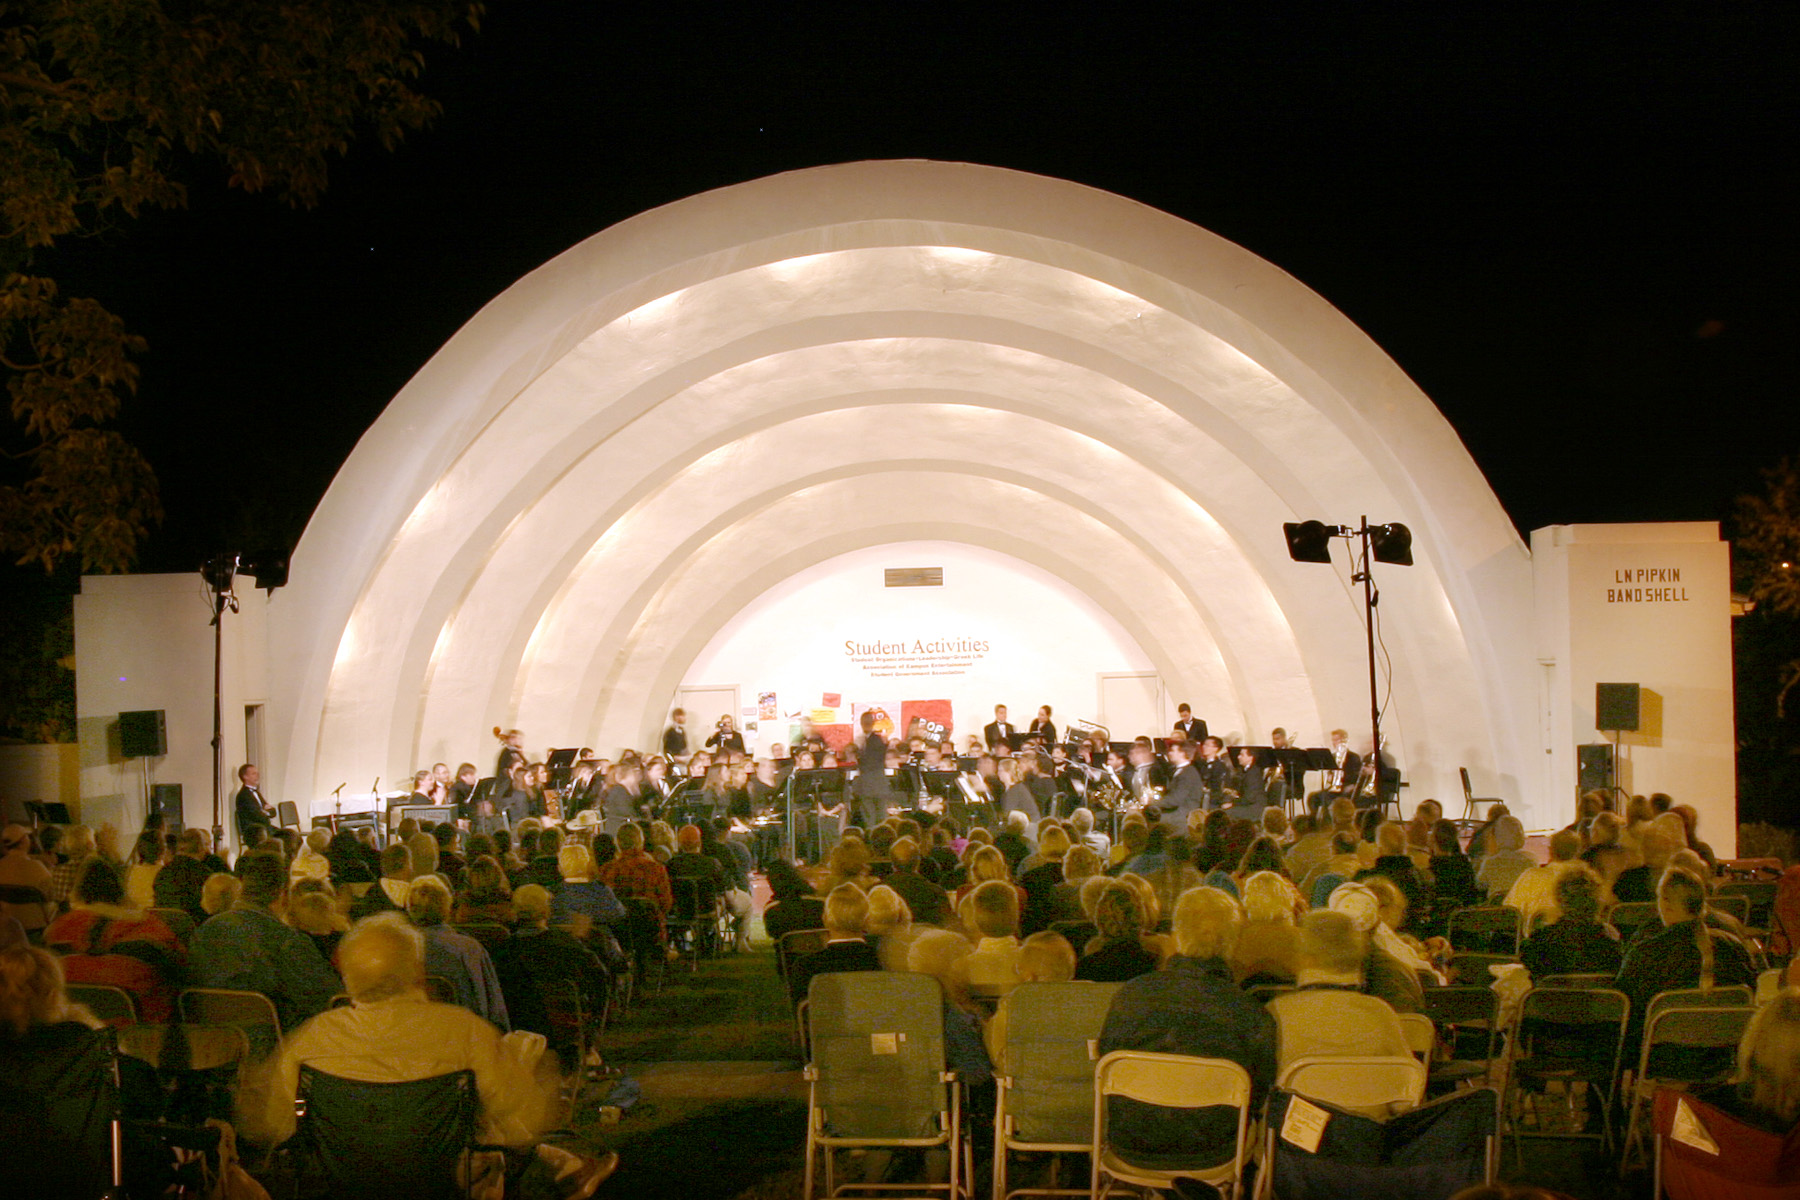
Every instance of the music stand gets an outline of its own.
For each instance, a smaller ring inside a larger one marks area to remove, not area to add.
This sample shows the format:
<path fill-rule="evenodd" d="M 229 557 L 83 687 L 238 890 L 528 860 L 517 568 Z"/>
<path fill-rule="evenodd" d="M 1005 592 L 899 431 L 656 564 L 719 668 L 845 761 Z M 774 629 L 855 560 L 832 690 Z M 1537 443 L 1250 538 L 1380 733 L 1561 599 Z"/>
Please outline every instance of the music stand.
<path fill-rule="evenodd" d="M 53 802 L 27 801 L 25 805 L 40 825 L 50 824 L 66 826 L 73 823 L 67 804 L 62 802 Z"/>
<path fill-rule="evenodd" d="M 566 788 L 573 773 L 574 763 L 579 752 L 579 748 L 550 749 L 545 762 L 548 773 L 550 787 L 560 791 Z"/>
<path fill-rule="evenodd" d="M 788 859 L 795 858 L 795 840 L 794 805 L 796 795 L 811 798 L 816 805 L 827 793 L 841 795 L 845 789 L 845 768 L 801 768 L 790 773 L 786 789 L 787 825 L 785 844 Z"/>

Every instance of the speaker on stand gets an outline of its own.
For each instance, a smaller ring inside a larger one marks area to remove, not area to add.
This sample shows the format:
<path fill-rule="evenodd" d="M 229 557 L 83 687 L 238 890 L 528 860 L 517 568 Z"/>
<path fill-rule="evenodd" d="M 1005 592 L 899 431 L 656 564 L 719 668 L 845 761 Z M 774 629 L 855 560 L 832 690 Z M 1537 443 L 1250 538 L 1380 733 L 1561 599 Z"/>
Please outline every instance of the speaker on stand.
<path fill-rule="evenodd" d="M 1604 781 L 1597 785 L 1622 801 L 1628 802 L 1630 797 L 1618 784 L 1619 735 L 1623 732 L 1637 732 L 1640 727 L 1641 690 L 1639 683 L 1596 683 L 1595 725 L 1602 733 L 1613 733 L 1613 742 L 1603 747 L 1611 752 L 1606 756 Z M 1591 750 L 1593 746 L 1582 746 L 1581 751 Z M 1584 760 L 1582 775 L 1586 776 Z"/>

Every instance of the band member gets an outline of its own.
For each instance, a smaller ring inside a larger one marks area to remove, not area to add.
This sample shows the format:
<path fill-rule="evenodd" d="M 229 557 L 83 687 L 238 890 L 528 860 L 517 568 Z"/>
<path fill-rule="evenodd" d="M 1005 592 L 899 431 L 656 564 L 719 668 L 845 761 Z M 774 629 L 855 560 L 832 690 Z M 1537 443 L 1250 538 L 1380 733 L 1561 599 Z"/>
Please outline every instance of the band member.
<path fill-rule="evenodd" d="M 1327 772 L 1324 787 L 1308 795 L 1307 802 L 1310 810 L 1316 812 L 1327 805 L 1339 795 L 1349 795 L 1353 790 L 1362 766 L 1360 757 L 1348 748 L 1347 733 L 1344 729 L 1333 729 L 1330 734 L 1334 768 Z"/>
<path fill-rule="evenodd" d="M 1057 729 L 1052 720 L 1052 709 L 1050 705 L 1043 705 L 1039 709 L 1028 730 L 1028 736 L 1039 738 L 1046 747 L 1055 745 L 1057 741 Z"/>
<path fill-rule="evenodd" d="M 996 705 L 994 710 L 995 720 L 984 726 L 983 735 L 987 749 L 992 752 L 1004 744 L 1009 750 L 1017 748 L 1019 734 L 1016 727 L 1008 722 L 1007 706 L 1003 705 Z"/>
<path fill-rule="evenodd" d="M 1272 749 L 1277 752 L 1277 762 L 1281 772 L 1284 785 L 1284 796 L 1297 796 L 1302 794 L 1304 769 L 1292 761 L 1282 761 L 1283 753 L 1298 749 L 1290 740 L 1288 732 L 1283 727 L 1275 727 L 1270 736 Z"/>
<path fill-rule="evenodd" d="M 447 790 L 447 800 L 455 809 L 455 818 L 460 821 L 470 820 L 475 814 L 469 811 L 470 798 L 479 780 L 478 770 L 473 763 L 463 763 L 457 769 L 455 777 Z"/>
<path fill-rule="evenodd" d="M 497 725 L 493 730 L 493 736 L 501 742 L 494 772 L 496 778 L 509 778 L 517 767 L 524 765 L 527 760 L 523 747 L 523 733 L 517 729 L 503 730 Z"/>
<path fill-rule="evenodd" d="M 403 803 L 409 806 L 419 806 L 434 805 L 440 802 L 435 778 L 430 770 L 418 770 L 412 779 L 412 792 Z"/>
<path fill-rule="evenodd" d="M 241 786 L 235 797 L 235 812 L 237 829 L 241 845 L 247 841 L 246 832 L 251 827 L 260 827 L 273 837 L 276 830 L 276 810 L 263 799 L 258 785 L 260 776 L 259 768 L 253 764 L 243 764 L 237 773 Z"/>
<path fill-rule="evenodd" d="M 1170 742 L 1168 754 L 1173 773 L 1167 792 L 1161 800 L 1160 811 L 1164 824 L 1171 826 L 1178 833 L 1185 832 L 1189 813 L 1205 809 L 1207 805 L 1207 793 L 1205 781 L 1200 771 L 1194 764 L 1195 746 L 1186 742 Z"/>
<path fill-rule="evenodd" d="M 1001 799 L 1002 815 L 1015 811 L 1024 811 L 1034 827 L 1045 812 L 1054 805 L 1057 789 L 1054 781 L 1050 776 L 1050 762 L 1046 755 L 1027 751 L 1017 759 L 1017 781 L 1006 789 Z"/>
<path fill-rule="evenodd" d="M 1154 789 L 1167 788 L 1169 781 L 1169 772 L 1167 766 L 1157 760 L 1151 741 L 1147 738 L 1141 738 L 1134 742 L 1129 752 L 1130 766 L 1127 778 L 1127 787 L 1133 800 L 1140 805 L 1148 801 Z"/>
<path fill-rule="evenodd" d="M 677 707 L 672 711 L 669 725 L 662 734 L 662 750 L 664 755 L 672 759 L 685 758 L 689 750 L 688 739 L 685 724 L 686 714 L 684 709 Z"/>
<path fill-rule="evenodd" d="M 1283 791 L 1283 780 L 1279 766 L 1260 762 L 1256 751 L 1248 747 L 1240 747 L 1237 752 L 1231 788 L 1238 795 L 1230 814 L 1236 819 L 1260 821 L 1263 811 L 1272 803 L 1279 804 Z"/>
<path fill-rule="evenodd" d="M 1051 748 L 1053 778 L 1056 789 L 1054 814 L 1059 818 L 1066 818 L 1078 807 L 1084 803 L 1089 779 L 1087 770 L 1080 762 L 1070 759 L 1065 745 L 1058 743 Z"/>
<path fill-rule="evenodd" d="M 1232 780 L 1232 767 L 1225 755 L 1222 739 L 1208 735 L 1200 743 L 1200 758 L 1195 764 L 1195 769 L 1199 772 L 1205 789 L 1207 809 L 1228 807 L 1235 797 L 1228 794 Z"/>
<path fill-rule="evenodd" d="M 1202 719 L 1194 718 L 1189 704 L 1184 702 L 1178 705 L 1178 718 L 1174 724 L 1174 730 L 1179 731 L 1183 739 L 1197 744 L 1205 740 L 1208 735 L 1207 723 Z"/>

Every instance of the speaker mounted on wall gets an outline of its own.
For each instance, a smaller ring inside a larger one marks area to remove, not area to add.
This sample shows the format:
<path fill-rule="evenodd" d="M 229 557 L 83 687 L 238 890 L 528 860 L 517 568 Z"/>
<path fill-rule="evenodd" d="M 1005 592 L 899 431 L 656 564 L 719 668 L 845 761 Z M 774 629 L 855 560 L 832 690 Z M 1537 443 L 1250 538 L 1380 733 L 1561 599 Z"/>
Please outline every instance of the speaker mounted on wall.
<path fill-rule="evenodd" d="M 167 755 L 165 710 L 143 710 L 119 713 L 120 744 L 122 756 L 127 758 L 160 757 Z"/>
<path fill-rule="evenodd" d="M 1637 732 L 1640 727 L 1640 685 L 1636 683 L 1596 683 L 1596 716 L 1595 727 L 1600 730 L 1619 732 Z"/>

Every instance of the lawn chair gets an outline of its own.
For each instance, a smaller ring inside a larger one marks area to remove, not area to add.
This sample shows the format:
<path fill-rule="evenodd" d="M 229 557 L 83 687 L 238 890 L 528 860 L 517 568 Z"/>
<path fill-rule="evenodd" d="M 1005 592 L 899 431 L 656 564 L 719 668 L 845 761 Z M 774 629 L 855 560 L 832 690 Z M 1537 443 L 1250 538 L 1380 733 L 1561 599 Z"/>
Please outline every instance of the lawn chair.
<path fill-rule="evenodd" d="M 401 1196 L 423 1200 L 450 1200 L 466 1195 L 458 1179 L 459 1162 L 465 1150 L 474 1149 L 474 1133 L 479 1104 L 472 1070 L 466 1069 L 426 1079 L 395 1083 L 373 1083 L 339 1078 L 302 1063 L 296 1096 L 297 1131 L 283 1149 L 292 1156 L 301 1194 L 325 1194 L 336 1200 L 393 1200 Z"/>
<path fill-rule="evenodd" d="M 1224 1196 L 1234 1200 L 1242 1194 L 1243 1173 L 1252 1151 L 1249 1137 L 1251 1078 L 1241 1065 L 1223 1060 L 1134 1051 L 1114 1051 L 1100 1060 L 1095 1073 L 1090 1193 L 1095 1200 L 1104 1200 L 1115 1184 L 1169 1191 L 1178 1179 L 1189 1178 L 1211 1183 Z M 1235 1141 L 1225 1158 L 1219 1162 L 1160 1168 L 1132 1163 L 1115 1148 L 1109 1129 L 1110 1100 L 1117 1098 L 1168 1108 L 1192 1109 L 1226 1107 L 1237 1110 Z"/>
<path fill-rule="evenodd" d="M 809 987 L 810 1050 L 804 1076 L 809 1085 L 803 1197 L 813 1200 L 821 1173 L 825 1197 L 856 1191 L 942 1191 L 949 1200 L 958 1200 L 967 1193 L 968 1149 L 962 1123 L 962 1088 L 946 1063 L 943 998 L 939 983 L 927 975 L 909 973 L 847 972 L 814 976 Z M 945 1183 L 894 1184 L 890 1182 L 836 1183 L 837 1154 L 845 1149 L 902 1148 L 944 1151 L 950 1158 Z"/>
<path fill-rule="evenodd" d="M 1800 1128 L 1789 1132 L 1785 1137 L 1758 1129 L 1686 1093 L 1666 1088 L 1656 1093 L 1652 1110 L 1655 1141 L 1653 1200 L 1754 1200 L 1791 1200 L 1800 1195 Z"/>
<path fill-rule="evenodd" d="M 249 1042 L 253 1061 L 259 1061 L 280 1048 L 282 1036 L 278 1013 L 272 1001 L 263 993 L 226 989 L 188 988 L 178 995 L 178 1009 L 185 1023 L 232 1026 L 243 1030 Z"/>
<path fill-rule="evenodd" d="M 1514 956 L 1518 954 L 1521 937 L 1521 915 L 1518 910 L 1502 905 L 1459 908 L 1450 913 L 1446 933 L 1453 950 Z"/>
<path fill-rule="evenodd" d="M 1093 1101 L 1096 1046 L 1118 983 L 1022 983 L 1010 996 L 1002 1057 L 1007 1069 L 998 1077 L 995 1122 L 994 1196 L 999 1200 L 1018 1195 L 1088 1195 L 1087 1187 L 1058 1187 L 1053 1163 L 1050 1185 L 1042 1188 L 1007 1188 L 1009 1153 L 1086 1154 L 1093 1142 Z"/>
<path fill-rule="evenodd" d="M 115 1026 L 136 1025 L 138 1018 L 135 1001 L 130 993 L 116 986 L 95 984 L 68 984 L 65 989 L 69 999 L 85 1007 L 103 1022 Z"/>
<path fill-rule="evenodd" d="M 1256 1194 L 1260 1197 L 1278 1196 L 1282 1200 L 1445 1200 L 1466 1188 L 1493 1180 L 1497 1162 L 1499 1093 L 1489 1088 L 1461 1091 L 1381 1122 L 1277 1088 L 1271 1094 Z M 1324 1123 L 1315 1142 L 1306 1130 L 1317 1129 L 1321 1115 Z"/>
<path fill-rule="evenodd" d="M 1597 1138 L 1608 1151 L 1613 1147 L 1612 1116 L 1630 1006 L 1629 997 L 1613 989 L 1555 989 L 1534 988 L 1522 998 L 1518 1026 L 1509 1046 L 1503 1111 L 1513 1134 L 1516 1158 L 1522 1163 L 1522 1113 L 1527 1093 L 1539 1094 L 1532 1085 L 1543 1085 L 1547 1095 L 1549 1082 L 1558 1081 L 1574 1095 L 1574 1084 L 1581 1083 L 1599 1096 L 1600 1133 L 1595 1135 L 1573 1127 L 1562 1131 L 1535 1130 L 1532 1137 Z"/>
<path fill-rule="evenodd" d="M 1735 1069 L 1735 1052 L 1756 1010 L 1751 1006 L 1656 1007 L 1654 1000 L 1645 1025 L 1626 1129 L 1624 1151 L 1619 1162 L 1622 1177 L 1635 1155 L 1646 1153 L 1640 1117 L 1659 1089 L 1686 1086 L 1726 1079 Z"/>
<path fill-rule="evenodd" d="M 0 1127 L 14 1152 L 9 1156 L 5 1185 L 11 1194 L 23 1197 L 97 1197 L 122 1193 L 123 1167 L 119 1082 L 113 1029 L 91 1030 L 72 1022 L 40 1029 L 29 1039 L 0 1038 Z"/>

